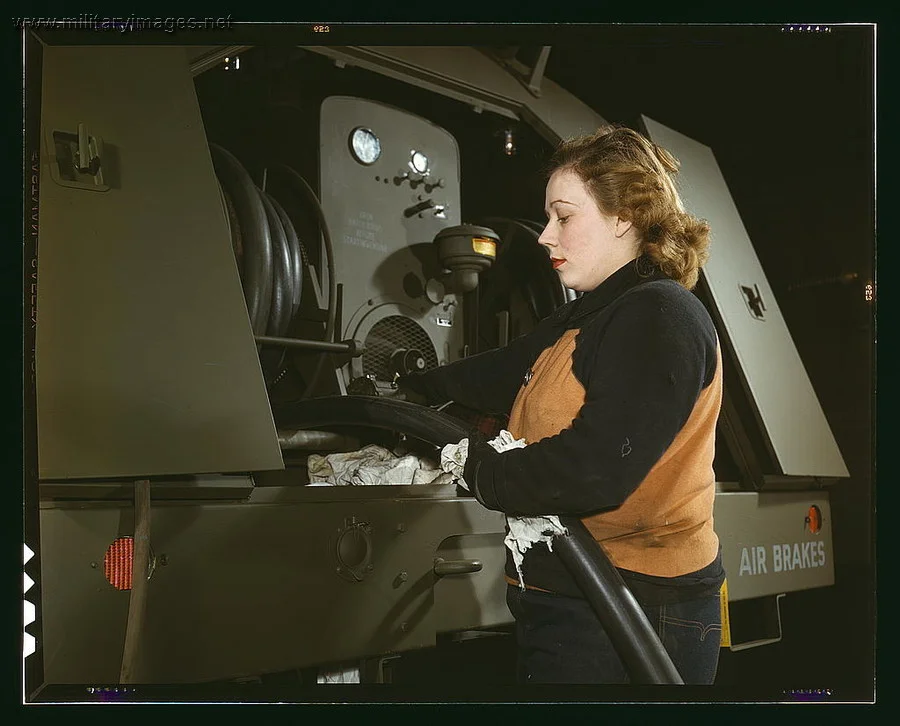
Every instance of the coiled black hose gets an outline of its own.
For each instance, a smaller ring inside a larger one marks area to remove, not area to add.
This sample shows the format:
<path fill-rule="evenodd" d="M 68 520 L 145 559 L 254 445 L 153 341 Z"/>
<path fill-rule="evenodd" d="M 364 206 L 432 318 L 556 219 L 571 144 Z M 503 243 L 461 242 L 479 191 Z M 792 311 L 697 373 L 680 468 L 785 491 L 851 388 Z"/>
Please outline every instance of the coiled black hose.
<path fill-rule="evenodd" d="M 304 272 L 304 262 L 305 256 L 303 248 L 292 222 L 282 206 L 273 196 L 269 197 L 281 221 L 286 235 L 291 258 L 292 299 L 291 312 L 291 319 L 297 313 L 302 299 Z"/>
<path fill-rule="evenodd" d="M 552 272 L 549 262 L 536 254 L 536 258 L 544 262 L 544 266 L 541 270 L 542 279 L 539 287 L 527 283 L 519 287 L 519 291 L 523 296 L 535 320 L 540 320 L 566 301 L 563 291 L 556 274 Z M 538 239 L 542 230 L 534 223 L 524 220 L 505 218 L 488 217 L 481 222 L 499 233 L 502 240 L 507 241 L 516 229 L 523 232 L 534 241 L 536 249 Z M 545 293 L 549 288 L 550 298 L 546 300 Z M 538 294 L 545 299 L 539 299 Z M 504 231 L 499 231 L 505 227 Z"/>
<path fill-rule="evenodd" d="M 272 291 L 271 308 L 266 332 L 268 336 L 283 337 L 291 320 L 294 284 L 291 254 L 283 224 L 269 196 L 261 190 L 256 190 L 265 208 L 273 246 Z"/>
<path fill-rule="evenodd" d="M 310 203 L 316 214 L 323 235 L 326 257 L 326 267 L 328 278 L 328 306 L 326 318 L 325 341 L 334 343 L 337 308 L 337 299 L 335 265 L 335 259 L 332 238 L 318 197 L 303 177 L 289 166 L 282 164 L 272 166 L 272 170 L 281 170 L 296 184 Z"/>
<path fill-rule="evenodd" d="M 209 144 L 210 151 L 216 174 L 234 204 L 241 231 L 243 249 L 242 254 L 242 285 L 253 332 L 256 336 L 266 334 L 271 305 L 273 253 L 271 236 L 265 207 L 250 176 L 241 164 L 230 152 L 215 144 Z"/>
<path fill-rule="evenodd" d="M 316 214 L 323 237 L 326 256 L 326 265 L 328 280 L 328 302 L 324 338 L 325 342 L 335 342 L 337 310 L 337 285 L 335 269 L 335 258 L 333 244 L 327 222 L 318 197 L 303 177 L 288 165 L 279 164 L 272 167 L 272 171 L 279 170 L 285 173 L 298 187 L 310 203 Z M 322 374 L 328 356 L 321 354 L 318 359 L 312 376 L 303 393 L 301 398 L 309 398 L 314 391 Z"/>

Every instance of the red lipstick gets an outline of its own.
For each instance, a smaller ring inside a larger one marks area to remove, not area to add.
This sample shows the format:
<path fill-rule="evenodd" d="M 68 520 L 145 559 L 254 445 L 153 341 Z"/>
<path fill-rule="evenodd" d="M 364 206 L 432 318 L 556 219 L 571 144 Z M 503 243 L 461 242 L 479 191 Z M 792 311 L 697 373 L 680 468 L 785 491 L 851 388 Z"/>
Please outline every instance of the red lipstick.
<path fill-rule="evenodd" d="M 554 270 L 559 268 L 562 264 L 564 264 L 566 260 L 561 258 L 551 258 L 551 260 L 552 266 Z"/>

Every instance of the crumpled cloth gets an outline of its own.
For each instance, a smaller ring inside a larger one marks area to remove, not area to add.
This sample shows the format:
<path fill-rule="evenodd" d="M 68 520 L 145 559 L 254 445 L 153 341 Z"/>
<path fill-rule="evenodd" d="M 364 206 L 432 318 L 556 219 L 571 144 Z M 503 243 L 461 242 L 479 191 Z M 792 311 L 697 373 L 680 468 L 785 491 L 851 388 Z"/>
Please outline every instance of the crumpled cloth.
<path fill-rule="evenodd" d="M 530 547 L 539 542 L 544 542 L 552 552 L 552 540 L 554 536 L 568 533 L 556 515 L 531 517 L 506 517 L 509 530 L 503 542 L 511 552 L 518 575 L 520 588 L 525 589 L 524 579 L 521 567 L 525 554 Z M 463 478 L 464 467 L 468 451 L 468 438 L 464 438 L 459 443 L 446 445 L 441 452 L 441 467 L 443 471 L 453 475 L 461 486 L 470 491 Z M 526 446 L 525 439 L 515 439 L 511 433 L 504 428 L 496 438 L 488 442 L 498 452 Z"/>
<path fill-rule="evenodd" d="M 317 674 L 317 684 L 331 684 L 335 683 L 342 684 L 351 683 L 356 684 L 360 684 L 360 669 L 355 666 L 349 666 L 342 669 L 327 671 L 322 671 Z"/>
<path fill-rule="evenodd" d="M 311 485 L 350 486 L 439 484 L 448 483 L 454 478 L 439 468 L 433 468 L 426 462 L 412 455 L 400 456 L 383 447 L 372 444 L 352 452 L 343 452 L 326 455 L 310 454 L 307 461 L 307 469 Z"/>

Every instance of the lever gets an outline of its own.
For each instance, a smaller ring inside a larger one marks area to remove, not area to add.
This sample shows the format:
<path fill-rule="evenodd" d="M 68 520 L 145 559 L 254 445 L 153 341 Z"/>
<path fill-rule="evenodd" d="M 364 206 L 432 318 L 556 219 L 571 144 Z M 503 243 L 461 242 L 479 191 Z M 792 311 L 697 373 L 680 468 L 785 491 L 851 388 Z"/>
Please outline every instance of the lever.
<path fill-rule="evenodd" d="M 405 210 L 404 215 L 408 218 L 413 216 L 418 213 L 435 206 L 435 203 L 433 199 L 427 199 L 410 207 Z"/>

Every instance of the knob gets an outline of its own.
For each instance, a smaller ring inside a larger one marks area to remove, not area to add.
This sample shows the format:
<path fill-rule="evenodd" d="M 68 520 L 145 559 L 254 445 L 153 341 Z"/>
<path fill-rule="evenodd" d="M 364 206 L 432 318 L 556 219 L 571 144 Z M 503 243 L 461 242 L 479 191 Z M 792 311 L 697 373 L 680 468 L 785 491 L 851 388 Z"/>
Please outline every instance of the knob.
<path fill-rule="evenodd" d="M 421 352 L 414 348 L 401 348 L 394 351 L 391 357 L 391 362 L 393 370 L 401 375 L 405 375 L 414 372 L 423 371 L 426 366 L 426 362 Z"/>

